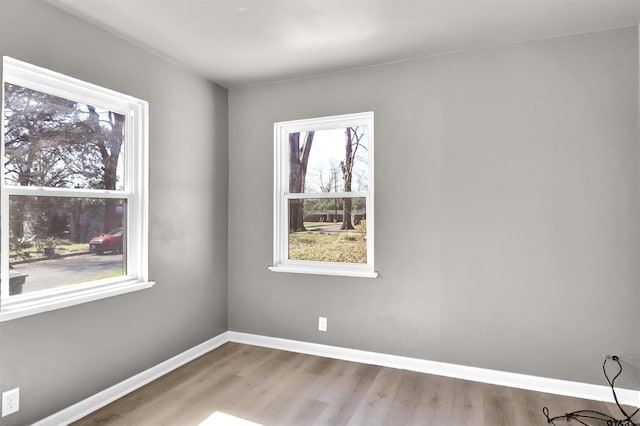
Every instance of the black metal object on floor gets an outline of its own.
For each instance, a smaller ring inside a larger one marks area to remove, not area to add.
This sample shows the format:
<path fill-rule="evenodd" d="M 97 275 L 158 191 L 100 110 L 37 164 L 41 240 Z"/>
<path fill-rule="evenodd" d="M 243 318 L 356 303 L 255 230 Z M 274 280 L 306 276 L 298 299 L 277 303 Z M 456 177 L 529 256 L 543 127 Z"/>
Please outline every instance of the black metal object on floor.
<path fill-rule="evenodd" d="M 615 403 L 619 409 L 623 417 L 619 419 L 607 414 L 601 412 L 590 410 L 579 410 L 550 418 L 550 413 L 548 407 L 543 407 L 543 413 L 545 416 L 548 424 L 556 425 L 555 421 L 564 421 L 568 422 L 574 420 L 583 425 L 588 426 L 606 425 L 609 426 L 640 426 L 639 420 L 632 420 L 640 410 L 640 408 L 636 409 L 632 414 L 628 414 L 619 402 L 615 389 L 615 382 L 622 372 L 622 364 L 620 363 L 619 356 L 605 357 L 602 368 L 606 379 L 612 391 Z M 609 378 L 606 368 L 606 364 L 609 359 L 615 361 L 618 366 L 618 371 L 612 379 Z"/>

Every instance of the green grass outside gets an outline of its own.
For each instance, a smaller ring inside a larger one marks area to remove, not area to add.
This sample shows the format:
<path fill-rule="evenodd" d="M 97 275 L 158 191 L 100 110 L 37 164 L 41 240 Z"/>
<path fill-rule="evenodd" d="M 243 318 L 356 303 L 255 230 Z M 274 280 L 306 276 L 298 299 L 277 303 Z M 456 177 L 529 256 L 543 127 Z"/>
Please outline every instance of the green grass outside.
<path fill-rule="evenodd" d="M 89 247 L 88 243 L 72 243 L 68 241 L 62 240 L 56 242 L 55 250 L 56 254 L 68 254 L 73 252 L 88 251 Z M 13 249 L 10 250 L 9 254 L 11 258 L 18 260 L 33 258 L 45 257 L 43 253 L 39 251 L 35 244 L 33 246 L 19 250 Z"/>
<path fill-rule="evenodd" d="M 70 243 L 68 244 L 57 244 L 56 247 L 56 251 L 64 251 L 68 252 L 81 251 L 88 251 L 89 249 L 89 244 L 87 243 Z"/>
<path fill-rule="evenodd" d="M 115 270 L 102 273 L 102 274 L 95 275 L 82 280 L 75 283 L 73 284 L 77 284 L 89 282 L 98 280 L 110 278 L 119 277 L 123 275 L 123 270 L 124 269 L 120 268 Z"/>
<path fill-rule="evenodd" d="M 315 227 L 331 225 L 335 223 L 331 222 L 304 222 L 304 227 L 307 228 L 311 228 Z"/>
<path fill-rule="evenodd" d="M 366 263 L 367 259 L 365 234 L 356 230 L 352 231 L 342 231 L 332 232 L 310 231 L 297 232 L 289 234 L 289 259 L 296 260 L 325 261 L 330 262 L 353 263 Z"/>

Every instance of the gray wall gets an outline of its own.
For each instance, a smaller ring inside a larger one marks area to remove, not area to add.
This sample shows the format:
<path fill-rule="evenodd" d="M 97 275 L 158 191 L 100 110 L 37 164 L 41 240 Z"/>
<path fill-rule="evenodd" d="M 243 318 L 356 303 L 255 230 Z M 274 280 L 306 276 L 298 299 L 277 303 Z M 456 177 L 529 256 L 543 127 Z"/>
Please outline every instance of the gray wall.
<path fill-rule="evenodd" d="M 618 353 L 635 368 L 627 368 L 625 386 L 638 389 L 640 290 L 640 187 L 638 109 L 638 40 L 636 27 L 478 50 L 264 86 L 232 90 L 229 94 L 229 325 L 231 330 L 603 385 L 601 366 L 603 352 Z M 278 121 L 364 111 L 375 110 L 376 264 L 380 279 L 367 279 L 274 273 L 266 270 L 272 259 L 272 125 Z M 317 316 L 328 316 L 328 333 L 317 332 Z"/>
<path fill-rule="evenodd" d="M 0 425 L 23 425 L 38 420 L 161 362 L 227 330 L 227 91 L 113 36 L 78 20 L 40 1 L 24 0 L 0 0 L 0 53 L 148 100 L 150 104 L 150 276 L 158 283 L 151 289 L 26 318 L 0 323 L 0 391 L 19 386 L 21 390 L 21 405 L 19 413 L 0 419 Z"/>

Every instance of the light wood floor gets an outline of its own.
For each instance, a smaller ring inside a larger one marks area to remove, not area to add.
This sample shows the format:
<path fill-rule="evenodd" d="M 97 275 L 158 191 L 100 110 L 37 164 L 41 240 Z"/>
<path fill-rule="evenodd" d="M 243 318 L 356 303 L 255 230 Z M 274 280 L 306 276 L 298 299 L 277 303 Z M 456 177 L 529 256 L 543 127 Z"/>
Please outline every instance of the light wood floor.
<path fill-rule="evenodd" d="M 544 406 L 549 407 L 552 416 L 582 409 L 597 410 L 621 417 L 614 405 L 478 383 L 400 370 L 233 343 L 229 343 L 195 360 L 79 421 L 75 425 L 144 425 L 217 426 L 230 423 L 213 421 L 220 413 L 264 425 L 448 425 L 525 426 L 548 425 L 542 411 Z M 557 425 L 575 425 L 560 420 Z"/>

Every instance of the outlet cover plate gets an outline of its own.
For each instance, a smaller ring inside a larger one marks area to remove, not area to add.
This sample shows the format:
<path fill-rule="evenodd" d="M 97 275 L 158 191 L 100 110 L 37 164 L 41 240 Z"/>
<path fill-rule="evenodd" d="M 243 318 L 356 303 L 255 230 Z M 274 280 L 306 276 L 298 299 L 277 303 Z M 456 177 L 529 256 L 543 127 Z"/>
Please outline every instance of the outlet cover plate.
<path fill-rule="evenodd" d="M 19 387 L 11 390 L 3 392 L 2 395 L 2 417 L 3 417 L 16 412 L 19 411 Z"/>
<path fill-rule="evenodd" d="M 327 318 L 325 317 L 319 317 L 318 328 L 319 331 L 327 332 Z"/>

